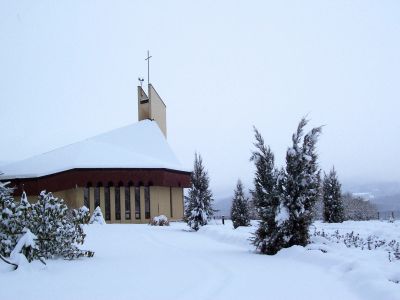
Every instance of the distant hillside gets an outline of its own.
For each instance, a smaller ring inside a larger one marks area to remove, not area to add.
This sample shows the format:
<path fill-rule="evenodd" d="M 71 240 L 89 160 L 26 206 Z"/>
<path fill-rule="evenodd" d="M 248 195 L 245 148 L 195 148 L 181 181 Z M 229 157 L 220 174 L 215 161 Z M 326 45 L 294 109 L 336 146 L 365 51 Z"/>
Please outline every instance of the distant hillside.
<path fill-rule="evenodd" d="M 377 206 L 378 210 L 382 212 L 391 211 L 400 212 L 400 182 L 379 182 L 377 183 L 351 184 L 343 184 L 343 190 L 351 192 L 354 194 L 368 194 L 372 196 L 368 199 Z"/>
<path fill-rule="evenodd" d="M 343 192 L 350 192 L 355 195 L 364 195 L 369 201 L 377 206 L 378 211 L 385 212 L 389 212 L 393 211 L 398 212 L 400 216 L 400 183 L 396 182 L 385 182 L 381 183 L 355 184 L 343 184 Z M 214 209 L 218 210 L 215 216 L 229 216 L 230 212 L 232 197 L 225 196 L 216 199 L 214 203 Z"/>
<path fill-rule="evenodd" d="M 377 205 L 379 211 L 400 211 L 400 193 L 395 195 L 387 196 L 376 197 L 370 202 L 372 202 Z"/>
<path fill-rule="evenodd" d="M 400 193 L 400 182 L 375 182 L 371 183 L 364 183 L 360 184 L 350 183 L 343 183 L 343 190 L 353 193 L 367 193 L 371 194 L 376 198 L 388 196 L 392 196 Z"/>
<path fill-rule="evenodd" d="M 226 217 L 230 216 L 230 211 L 231 207 L 232 199 L 231 197 L 222 197 L 224 198 L 219 198 L 214 201 L 214 205 L 213 206 L 215 210 L 217 210 L 219 211 L 214 214 L 217 216 L 226 216 Z"/>

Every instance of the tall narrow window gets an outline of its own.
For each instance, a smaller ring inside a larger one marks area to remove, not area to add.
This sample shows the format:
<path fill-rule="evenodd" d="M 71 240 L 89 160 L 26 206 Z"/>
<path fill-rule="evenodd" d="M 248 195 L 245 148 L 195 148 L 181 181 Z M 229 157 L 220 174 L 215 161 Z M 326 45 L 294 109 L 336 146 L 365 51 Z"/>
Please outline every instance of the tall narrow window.
<path fill-rule="evenodd" d="M 141 219 L 140 206 L 140 187 L 135 187 L 135 219 Z"/>
<path fill-rule="evenodd" d="M 145 218 L 148 219 L 150 218 L 150 188 L 149 186 L 145 186 L 144 188 L 145 200 Z"/>
<path fill-rule="evenodd" d="M 103 185 L 100 183 L 98 183 L 94 190 L 94 209 L 97 209 L 95 208 L 100 207 L 100 187 Z"/>
<path fill-rule="evenodd" d="M 173 204 L 172 191 L 172 187 L 170 187 L 170 216 L 172 219 L 173 215 Z"/>
<path fill-rule="evenodd" d="M 121 209 L 120 192 L 120 187 L 119 185 L 115 187 L 115 219 L 117 220 L 121 220 Z"/>
<path fill-rule="evenodd" d="M 83 190 L 84 201 L 83 205 L 89 209 L 90 209 L 89 191 L 89 187 L 85 187 Z"/>
<path fill-rule="evenodd" d="M 130 190 L 131 184 L 127 184 L 129 185 L 125 187 L 125 218 L 126 220 L 130 220 L 131 218 L 131 207 L 130 202 Z"/>
<path fill-rule="evenodd" d="M 105 199 L 104 197 L 105 203 L 105 219 L 106 221 L 110 221 L 111 220 L 110 203 L 110 187 L 108 184 L 108 186 L 104 188 L 104 193 Z"/>
<path fill-rule="evenodd" d="M 92 187 L 92 183 L 90 182 L 88 182 L 86 186 L 86 188 L 84 188 L 84 206 L 86 206 L 90 211 L 90 188 Z"/>

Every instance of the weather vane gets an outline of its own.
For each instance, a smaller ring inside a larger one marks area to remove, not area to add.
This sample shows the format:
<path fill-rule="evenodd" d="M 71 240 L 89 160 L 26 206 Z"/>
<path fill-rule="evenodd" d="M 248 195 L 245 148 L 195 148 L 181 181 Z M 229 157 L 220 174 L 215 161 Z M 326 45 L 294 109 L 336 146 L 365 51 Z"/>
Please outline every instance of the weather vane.
<path fill-rule="evenodd" d="M 140 85 L 142 89 L 142 85 L 144 81 L 144 79 L 140 77 L 138 77 L 138 80 L 140 84 Z"/>

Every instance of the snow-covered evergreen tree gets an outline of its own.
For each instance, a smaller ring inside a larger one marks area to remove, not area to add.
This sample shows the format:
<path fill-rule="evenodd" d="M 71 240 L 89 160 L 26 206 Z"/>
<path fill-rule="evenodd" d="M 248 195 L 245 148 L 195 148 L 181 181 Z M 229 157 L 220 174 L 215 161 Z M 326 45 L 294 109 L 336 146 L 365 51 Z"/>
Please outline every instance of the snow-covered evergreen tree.
<path fill-rule="evenodd" d="M 235 229 L 240 226 L 249 226 L 250 224 L 249 208 L 248 203 L 248 199 L 244 194 L 242 181 L 238 180 L 235 191 L 234 192 L 234 196 L 232 201 L 231 214 L 231 219 L 233 223 L 233 226 Z"/>
<path fill-rule="evenodd" d="M 102 213 L 101 209 L 98 205 L 95 210 L 93 212 L 91 217 L 89 221 L 89 224 L 98 224 L 102 225 L 106 224 L 105 220 Z"/>
<path fill-rule="evenodd" d="M 325 174 L 323 182 L 323 200 L 324 206 L 323 211 L 324 221 L 330 223 L 338 223 L 344 221 L 344 208 L 341 193 L 341 185 L 338 179 L 336 172 L 334 168 L 327 174 L 329 175 Z"/>
<path fill-rule="evenodd" d="M 283 186 L 285 190 L 281 193 L 282 199 L 280 206 L 280 213 L 278 213 L 278 217 L 283 225 L 285 247 L 289 247 L 293 245 L 298 245 L 305 246 L 309 240 L 309 227 L 312 222 L 313 212 L 313 208 L 320 194 L 320 171 L 318 167 L 317 160 L 316 144 L 322 128 L 318 127 L 314 128 L 303 137 L 304 133 L 304 128 L 308 122 L 304 117 L 298 125 L 297 131 L 293 134 L 292 139 L 293 145 L 287 151 L 285 176 Z"/>
<path fill-rule="evenodd" d="M 89 209 L 85 206 L 83 206 L 78 209 L 79 210 L 74 209 L 73 212 L 73 221 L 77 224 L 88 224 L 90 220 L 90 214 Z"/>
<path fill-rule="evenodd" d="M 211 190 L 209 188 L 209 179 L 207 171 L 205 171 L 202 160 L 201 156 L 195 153 L 194 169 L 191 175 L 191 186 L 188 193 L 188 196 L 185 196 L 185 219 L 188 224 L 192 229 L 196 231 L 202 226 L 207 224 L 214 212 L 212 206 L 213 199 Z"/>
<path fill-rule="evenodd" d="M 18 241 L 19 235 L 22 231 L 21 225 L 17 216 L 16 211 L 17 207 L 12 196 L 13 190 L 12 188 L 8 187 L 8 183 L 0 182 L 0 255 L 5 256 L 9 256 Z"/>
<path fill-rule="evenodd" d="M 94 252 L 81 250 L 76 246 L 83 243 L 85 235 L 81 226 L 82 221 L 88 218 L 88 214 L 87 209 L 76 211 L 76 214 L 72 220 L 66 216 L 67 208 L 62 199 L 55 198 L 51 193 L 42 192 L 39 197 L 37 203 L 30 205 L 24 192 L 19 203 L 14 202 L 12 195 L 13 189 L 7 187 L 7 183 L 0 182 L 0 258 L 4 261 L 18 267 L 18 261 L 24 256 L 24 260 L 30 261 L 37 258 L 43 262 L 43 258 L 60 257 L 71 259 L 83 256 L 93 256 Z"/>
<path fill-rule="evenodd" d="M 22 193 L 21 199 L 19 203 L 16 208 L 16 213 L 18 217 L 21 227 L 24 228 L 26 227 L 29 228 L 29 225 L 32 220 L 33 215 L 32 212 L 32 206 L 29 202 L 28 200 L 25 192 Z"/>
<path fill-rule="evenodd" d="M 94 254 L 89 251 L 81 251 L 75 244 L 82 244 L 84 240 L 85 236 L 83 232 L 79 227 L 81 225 L 76 222 L 72 222 L 66 217 L 67 207 L 63 200 L 55 197 L 50 193 L 42 191 L 39 196 L 38 202 L 34 205 L 33 214 L 33 222 L 30 223 L 31 230 L 37 237 L 37 244 L 39 247 L 41 256 L 45 258 L 62 257 L 69 259 L 73 259 L 83 256 L 91 256 Z"/>
<path fill-rule="evenodd" d="M 250 160 L 254 162 L 256 168 L 254 182 L 254 188 L 251 192 L 253 198 L 253 202 L 257 210 L 260 221 L 257 229 L 252 240 L 253 243 L 261 253 L 270 254 L 275 254 L 282 246 L 282 241 L 280 232 L 276 220 L 277 210 L 279 206 L 278 181 L 278 172 L 274 165 L 274 155 L 269 147 L 265 145 L 264 141 L 260 133 L 254 128 L 256 141 L 254 144 L 256 150 L 252 152 Z"/>
<path fill-rule="evenodd" d="M 300 122 L 296 131 L 292 137 L 293 145 L 287 150 L 286 159 L 286 168 L 278 171 L 274 166 L 274 156 L 269 147 L 264 145 L 264 141 L 259 132 L 255 129 L 256 149 L 253 153 L 251 159 L 255 163 L 256 169 L 254 182 L 255 187 L 252 192 L 254 201 L 260 218 L 260 222 L 253 239 L 253 243 L 261 253 L 274 254 L 281 249 L 295 245 L 305 246 L 308 242 L 309 236 L 308 230 L 312 222 L 314 206 L 320 195 L 320 173 L 317 162 L 316 144 L 321 131 L 321 127 L 314 128 L 304 136 L 304 128 L 308 122 L 304 117 Z"/>
<path fill-rule="evenodd" d="M 36 242 L 37 238 L 28 228 L 24 228 L 22 234 L 21 234 L 15 247 L 12 252 L 11 251 L 10 257 L 18 266 L 19 264 L 20 258 L 18 257 L 20 254 L 24 255 L 24 256 L 27 260 L 29 262 L 33 261 L 35 259 L 39 259 L 43 261 L 41 258 L 40 250 Z"/>

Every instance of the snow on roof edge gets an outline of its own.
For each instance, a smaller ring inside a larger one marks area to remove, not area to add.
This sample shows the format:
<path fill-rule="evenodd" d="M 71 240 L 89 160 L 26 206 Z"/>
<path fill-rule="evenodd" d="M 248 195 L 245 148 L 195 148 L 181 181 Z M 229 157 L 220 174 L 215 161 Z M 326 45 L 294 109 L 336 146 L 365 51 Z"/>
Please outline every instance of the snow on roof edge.
<path fill-rule="evenodd" d="M 168 143 L 157 124 L 151 120 L 143 120 L 90 137 L 22 160 L 4 165 L 0 167 L 0 180 L 35 178 L 42 177 L 74 169 L 163 169 L 174 170 L 180 172 L 192 172 L 188 168 L 184 167 L 174 154 Z M 132 139 L 126 138 L 126 134 L 133 134 Z M 92 152 L 88 152 L 88 148 L 99 150 Z M 59 162 L 64 158 L 66 159 L 65 164 Z M 151 138 L 147 138 L 150 133 Z"/>

